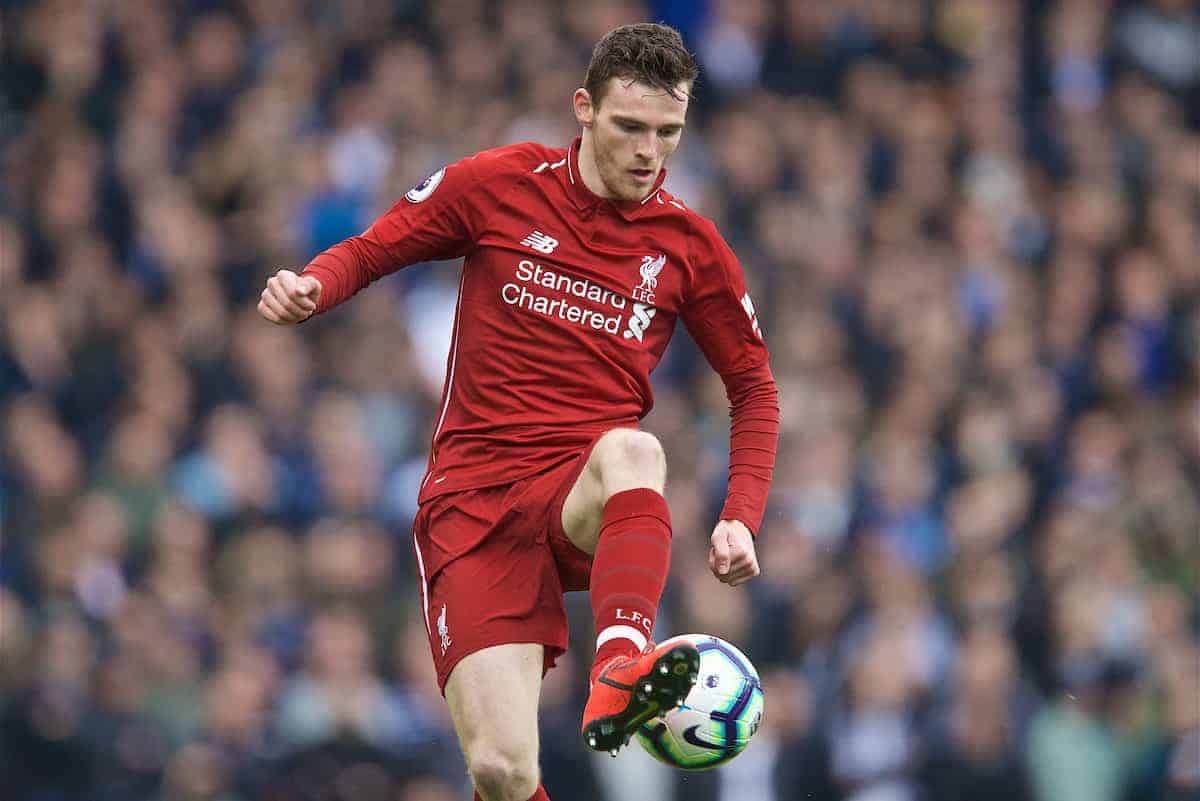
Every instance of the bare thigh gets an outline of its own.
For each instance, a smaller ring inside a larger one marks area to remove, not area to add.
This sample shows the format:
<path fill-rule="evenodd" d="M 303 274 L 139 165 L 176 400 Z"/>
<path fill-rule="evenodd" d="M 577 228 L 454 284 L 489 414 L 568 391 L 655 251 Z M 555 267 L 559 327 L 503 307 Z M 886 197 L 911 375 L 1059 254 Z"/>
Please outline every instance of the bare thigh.
<path fill-rule="evenodd" d="M 562 523 L 563 531 L 567 537 L 577 548 L 590 555 L 594 554 L 602 517 L 604 498 L 604 488 L 598 473 L 589 463 L 580 474 L 564 501 L 562 511 Z"/>
<path fill-rule="evenodd" d="M 662 493 L 666 477 L 665 458 L 658 440 L 652 434 L 634 429 L 618 428 L 607 432 L 596 441 L 580 474 L 564 502 L 562 512 L 562 527 L 567 537 L 577 548 L 590 555 L 595 553 L 605 503 L 612 495 L 625 490 L 644 487 Z"/>
<path fill-rule="evenodd" d="M 488 647 L 464 657 L 453 669 L 445 685 L 445 695 L 456 731 L 469 767 L 482 759 L 492 759 L 498 756 L 536 766 L 538 747 L 537 713 L 543 666 L 543 645 L 534 643 L 518 643 Z"/>

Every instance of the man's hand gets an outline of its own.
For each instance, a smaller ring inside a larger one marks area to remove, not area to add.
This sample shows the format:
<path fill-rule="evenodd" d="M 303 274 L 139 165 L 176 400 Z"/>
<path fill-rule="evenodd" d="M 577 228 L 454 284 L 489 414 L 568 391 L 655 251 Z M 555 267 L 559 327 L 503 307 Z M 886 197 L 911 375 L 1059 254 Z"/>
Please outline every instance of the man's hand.
<path fill-rule="evenodd" d="M 710 568 L 717 579 L 732 586 L 737 586 L 759 575 L 760 571 L 758 566 L 753 537 L 748 529 L 742 522 L 735 520 L 719 520 L 711 536 L 711 546 L 708 560 Z"/>
<path fill-rule="evenodd" d="M 286 269 L 280 271 L 269 279 L 257 307 L 260 314 L 269 321 L 278 325 L 293 324 L 304 321 L 314 313 L 322 290 L 320 282 L 312 276 L 298 275 Z"/>

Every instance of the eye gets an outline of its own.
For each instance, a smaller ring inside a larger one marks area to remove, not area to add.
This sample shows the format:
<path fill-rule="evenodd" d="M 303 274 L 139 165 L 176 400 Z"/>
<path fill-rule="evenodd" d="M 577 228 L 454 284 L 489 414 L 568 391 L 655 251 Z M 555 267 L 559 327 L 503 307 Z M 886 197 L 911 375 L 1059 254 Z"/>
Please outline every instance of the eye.
<path fill-rule="evenodd" d="M 660 129 L 659 136 L 663 138 L 672 138 L 680 133 L 680 129 L 676 128 L 672 128 L 668 129 Z"/>
<path fill-rule="evenodd" d="M 635 133 L 641 130 L 642 126 L 633 123 L 625 122 L 620 122 L 619 127 L 624 131 L 630 133 Z"/>

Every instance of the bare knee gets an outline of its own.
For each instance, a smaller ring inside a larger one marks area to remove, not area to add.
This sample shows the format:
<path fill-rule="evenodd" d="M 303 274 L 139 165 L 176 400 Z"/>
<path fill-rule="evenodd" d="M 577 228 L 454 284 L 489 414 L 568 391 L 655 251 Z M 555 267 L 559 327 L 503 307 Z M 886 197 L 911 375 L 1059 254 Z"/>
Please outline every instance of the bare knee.
<path fill-rule="evenodd" d="M 537 788 L 538 762 L 537 706 L 544 657 L 542 644 L 510 643 L 481 649 L 463 658 L 452 671 L 446 683 L 446 699 L 470 774 L 484 801 L 527 801 Z"/>
<path fill-rule="evenodd" d="M 665 453 L 657 437 L 647 432 L 630 429 L 615 429 L 605 434 L 597 443 L 593 453 L 595 465 L 598 470 L 605 497 L 627 489 L 646 487 L 661 492 L 665 484 L 666 474 Z"/>
<path fill-rule="evenodd" d="M 524 801 L 532 796 L 538 785 L 538 770 L 535 755 L 521 755 L 513 750 L 496 747 L 492 745 L 477 745 L 467 753 L 468 768 L 473 782 L 484 801 Z"/>

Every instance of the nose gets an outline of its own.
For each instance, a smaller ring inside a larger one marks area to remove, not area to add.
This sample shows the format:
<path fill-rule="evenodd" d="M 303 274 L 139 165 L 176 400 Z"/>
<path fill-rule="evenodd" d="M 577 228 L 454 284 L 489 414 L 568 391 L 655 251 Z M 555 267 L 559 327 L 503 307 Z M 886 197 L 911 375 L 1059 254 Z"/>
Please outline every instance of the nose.
<path fill-rule="evenodd" d="M 656 154 L 656 148 L 655 135 L 653 131 L 650 131 L 637 138 L 635 155 L 640 159 L 650 162 L 654 161 Z"/>

